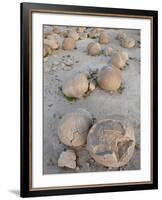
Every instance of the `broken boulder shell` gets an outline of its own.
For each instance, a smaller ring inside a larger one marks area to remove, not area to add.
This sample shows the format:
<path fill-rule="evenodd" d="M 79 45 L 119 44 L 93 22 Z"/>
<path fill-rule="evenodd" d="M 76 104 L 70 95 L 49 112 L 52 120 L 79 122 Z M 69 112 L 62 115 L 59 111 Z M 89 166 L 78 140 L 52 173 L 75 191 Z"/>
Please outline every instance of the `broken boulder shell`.
<path fill-rule="evenodd" d="M 76 48 L 76 43 L 74 39 L 70 37 L 66 38 L 63 40 L 63 42 L 62 46 L 64 50 L 74 50 L 72 49 Z"/>
<path fill-rule="evenodd" d="M 77 98 L 81 98 L 88 90 L 89 80 L 88 82 L 87 75 L 85 74 L 79 74 L 74 77 L 70 78 L 66 81 L 65 82 L 62 88 L 62 91 L 65 96 L 70 97 Z"/>
<path fill-rule="evenodd" d="M 115 53 L 112 57 L 112 65 L 120 69 L 123 69 L 125 67 L 126 63 L 127 59 L 128 61 L 128 56 L 127 52 L 123 51 L 122 51 Z"/>
<path fill-rule="evenodd" d="M 129 162 L 133 155 L 135 146 L 135 139 L 134 130 L 132 126 L 128 120 L 123 116 L 118 117 L 120 118 L 114 119 L 113 118 L 115 117 L 110 117 L 110 119 L 106 119 L 99 121 L 95 124 L 93 126 L 90 130 L 88 134 L 87 141 L 87 150 L 88 150 L 90 154 L 96 162 L 107 167 L 120 167 L 125 165 Z"/>
<path fill-rule="evenodd" d="M 58 160 L 58 166 L 61 167 L 66 167 L 71 169 L 75 169 L 76 167 L 76 155 L 74 151 L 72 150 L 65 150 L 67 151 L 63 151 L 60 155 L 59 159 Z"/>
<path fill-rule="evenodd" d="M 125 48 L 133 48 L 135 45 L 136 44 L 135 39 L 130 37 L 127 37 L 121 41 L 121 45 Z"/>
<path fill-rule="evenodd" d="M 98 75 L 97 80 L 99 87 L 106 91 L 117 91 L 120 87 L 122 82 L 122 78 L 120 70 L 117 69 L 113 67 L 103 67 L 100 71 Z"/>
<path fill-rule="evenodd" d="M 58 134 L 60 141 L 64 144 L 68 146 L 75 147 L 79 147 L 85 144 L 85 143 L 87 139 L 87 135 L 89 130 L 92 125 L 92 117 L 89 112 L 83 109 L 77 109 L 76 111 L 69 113 L 63 116 L 63 117 L 60 121 L 58 129 Z"/>
<path fill-rule="evenodd" d="M 92 56 L 95 56 L 100 55 L 101 51 L 101 47 L 99 43 L 92 42 L 90 43 L 89 44 L 87 48 L 88 54 Z"/>
<path fill-rule="evenodd" d="M 102 44 L 107 44 L 109 42 L 109 38 L 108 34 L 103 32 L 103 33 L 100 34 L 99 39 L 99 43 Z"/>

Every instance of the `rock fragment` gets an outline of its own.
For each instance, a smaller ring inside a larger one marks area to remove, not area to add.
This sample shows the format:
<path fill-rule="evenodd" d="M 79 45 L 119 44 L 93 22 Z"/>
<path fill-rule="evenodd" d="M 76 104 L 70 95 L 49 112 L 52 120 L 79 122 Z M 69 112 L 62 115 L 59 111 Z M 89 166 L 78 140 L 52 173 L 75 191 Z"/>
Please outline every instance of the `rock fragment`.
<path fill-rule="evenodd" d="M 58 166 L 61 167 L 66 167 L 71 169 L 75 169 L 76 167 L 76 155 L 74 151 L 72 150 L 65 150 L 67 151 L 63 151 L 60 155 L 59 159 L 58 160 Z"/>

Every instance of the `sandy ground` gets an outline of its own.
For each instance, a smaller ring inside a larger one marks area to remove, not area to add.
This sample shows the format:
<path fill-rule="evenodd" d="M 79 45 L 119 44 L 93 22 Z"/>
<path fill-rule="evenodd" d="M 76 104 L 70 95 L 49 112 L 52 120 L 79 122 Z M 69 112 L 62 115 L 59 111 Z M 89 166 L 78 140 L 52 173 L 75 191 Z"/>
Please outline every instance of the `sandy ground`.
<path fill-rule="evenodd" d="M 43 150 L 44 148 L 43 156 L 44 154 L 43 164 L 44 174 L 66 173 L 77 172 L 94 172 L 101 171 L 124 170 L 135 170 L 140 169 L 140 49 L 139 45 L 140 41 L 140 30 L 124 30 L 128 35 L 134 37 L 137 42 L 136 48 L 127 49 L 120 46 L 120 41 L 115 39 L 119 30 L 113 29 L 104 29 L 109 34 L 110 40 L 109 45 L 101 45 L 103 50 L 105 46 L 112 46 L 116 50 L 122 49 L 128 52 L 129 56 L 128 64 L 122 72 L 125 87 L 122 93 L 118 93 L 110 94 L 98 88 L 85 98 L 80 99 L 76 101 L 68 101 L 63 95 L 60 88 L 66 79 L 81 72 L 87 72 L 90 70 L 100 69 L 104 66 L 111 65 L 111 57 L 103 55 L 97 56 L 89 56 L 86 51 L 87 45 L 92 41 L 97 41 L 98 39 L 92 39 L 88 38 L 84 40 L 77 40 L 77 49 L 70 51 L 66 51 L 59 49 L 49 56 L 44 61 L 44 131 Z M 83 108 L 90 112 L 96 120 L 107 118 L 107 116 L 116 114 L 127 115 L 133 120 L 133 125 L 135 130 L 136 146 L 134 154 L 132 158 L 126 166 L 116 169 L 108 168 L 96 163 L 90 156 L 85 146 L 76 150 L 77 158 L 77 169 L 73 170 L 71 169 L 59 168 L 57 162 L 61 152 L 69 148 L 61 143 L 57 135 L 58 122 L 63 115 L 76 109 L 77 108 Z M 72 67 L 68 67 L 62 63 L 64 56 L 68 56 L 74 60 L 74 63 Z M 52 28 L 49 26 L 44 26 L 44 31 L 46 32 Z M 69 27 L 62 27 L 63 31 L 65 28 L 70 29 Z M 60 42 L 64 39 L 60 38 Z"/>

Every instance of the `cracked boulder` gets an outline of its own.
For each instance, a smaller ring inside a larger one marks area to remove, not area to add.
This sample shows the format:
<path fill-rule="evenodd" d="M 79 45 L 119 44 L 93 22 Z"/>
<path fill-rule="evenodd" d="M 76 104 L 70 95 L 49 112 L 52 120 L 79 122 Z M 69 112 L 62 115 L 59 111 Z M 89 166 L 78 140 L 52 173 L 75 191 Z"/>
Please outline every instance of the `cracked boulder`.
<path fill-rule="evenodd" d="M 58 160 L 58 166 L 61 167 L 66 167 L 71 169 L 75 169 L 76 167 L 76 155 L 74 151 L 72 150 L 65 150 L 67 151 L 63 151 L 60 155 L 59 159 Z"/>
<path fill-rule="evenodd" d="M 96 162 L 107 167 L 120 167 L 126 165 L 132 157 L 134 152 L 135 146 L 135 139 L 134 130 L 131 124 L 128 120 L 126 120 L 125 116 L 113 116 L 109 118 L 111 119 L 106 119 L 99 121 L 93 125 L 88 134 L 87 141 L 87 150 L 88 150 L 90 154 Z"/>
<path fill-rule="evenodd" d="M 89 112 L 83 109 L 77 109 L 76 111 L 66 114 L 63 117 L 60 121 L 58 129 L 58 134 L 60 141 L 64 144 L 68 146 L 75 147 L 79 147 L 85 144 L 85 143 L 87 139 L 87 135 L 89 130 L 92 125 L 93 119 L 92 121 L 92 117 Z"/>

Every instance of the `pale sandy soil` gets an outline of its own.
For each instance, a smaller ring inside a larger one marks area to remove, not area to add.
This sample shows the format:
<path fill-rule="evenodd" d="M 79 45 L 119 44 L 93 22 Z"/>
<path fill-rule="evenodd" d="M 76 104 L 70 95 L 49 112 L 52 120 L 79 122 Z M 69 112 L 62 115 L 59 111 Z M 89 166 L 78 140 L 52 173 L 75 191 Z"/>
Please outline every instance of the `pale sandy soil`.
<path fill-rule="evenodd" d="M 69 102 L 63 95 L 60 89 L 63 83 L 68 77 L 73 76 L 81 72 L 87 72 L 90 70 L 99 69 L 105 66 L 111 65 L 111 57 L 102 55 L 98 56 L 89 56 L 86 51 L 87 45 L 92 41 L 97 41 L 98 39 L 93 39 L 77 40 L 77 49 L 70 51 L 66 51 L 59 49 L 45 59 L 44 64 L 44 134 L 43 145 L 44 153 L 43 151 L 44 159 L 44 174 L 79 172 L 94 172 L 101 171 L 122 170 L 133 170 L 140 169 L 140 46 L 139 48 L 140 40 L 140 30 L 123 30 L 129 35 L 135 38 L 137 42 L 135 48 L 127 49 L 120 46 L 120 41 L 115 39 L 119 30 L 109 28 L 104 30 L 110 35 L 110 43 L 107 45 L 101 45 L 103 49 L 106 46 L 112 46 L 115 50 L 122 49 L 128 52 L 129 56 L 128 64 L 122 72 L 125 87 L 122 94 L 117 93 L 111 94 L 104 91 L 98 88 L 85 98 L 75 101 Z M 90 112 L 96 120 L 107 118 L 107 116 L 116 114 L 127 115 L 133 120 L 133 125 L 135 130 L 136 144 L 134 155 L 127 165 L 119 169 L 111 169 L 96 163 L 90 156 L 86 149 L 86 145 L 76 151 L 77 157 L 77 165 L 80 168 L 76 170 L 67 169 L 58 167 L 57 162 L 60 154 L 64 149 L 70 149 L 61 143 L 57 135 L 57 129 L 59 120 L 63 115 L 76 109 L 77 108 L 83 108 Z M 74 65 L 70 68 L 62 64 L 63 62 L 63 56 L 65 56 L 68 55 L 74 58 Z M 44 31 L 50 30 L 52 26 L 45 26 Z M 68 27 L 62 27 L 62 29 L 71 29 Z M 60 42 L 64 39 L 60 38 Z"/>

